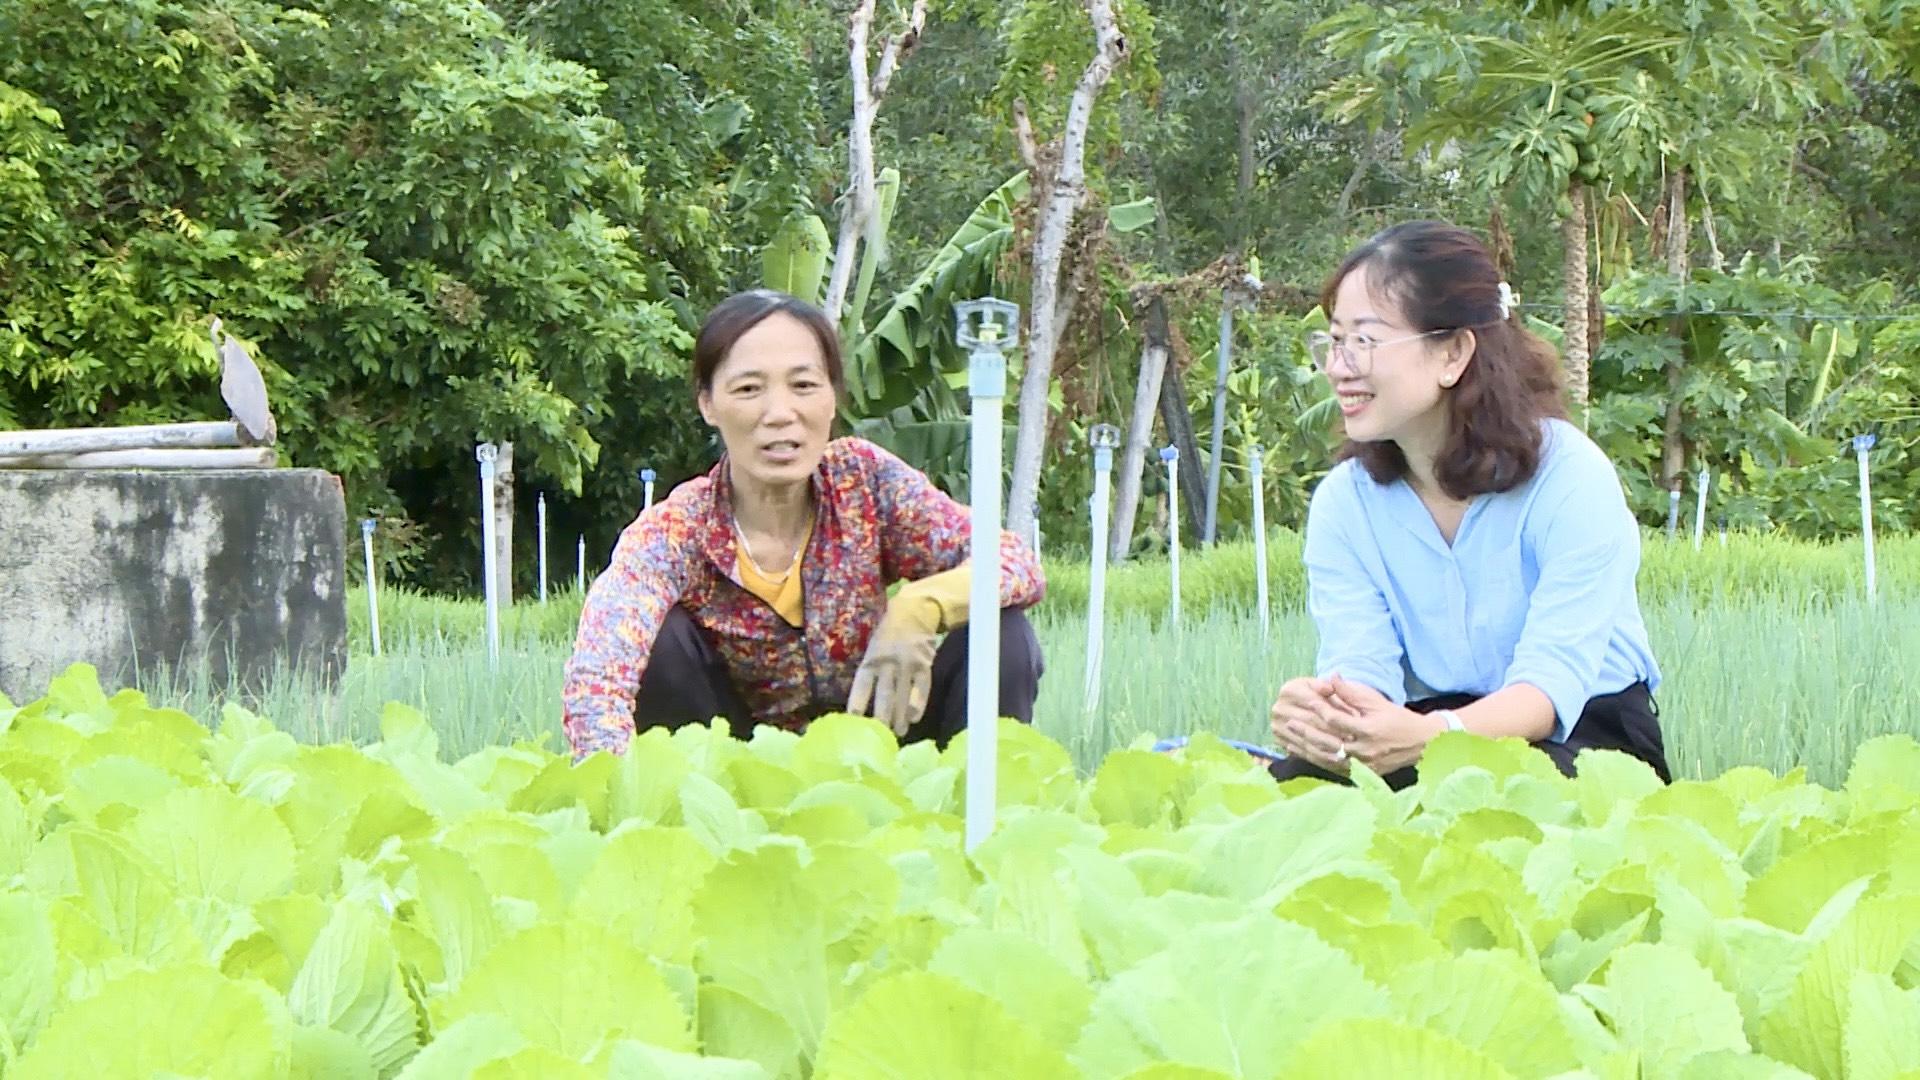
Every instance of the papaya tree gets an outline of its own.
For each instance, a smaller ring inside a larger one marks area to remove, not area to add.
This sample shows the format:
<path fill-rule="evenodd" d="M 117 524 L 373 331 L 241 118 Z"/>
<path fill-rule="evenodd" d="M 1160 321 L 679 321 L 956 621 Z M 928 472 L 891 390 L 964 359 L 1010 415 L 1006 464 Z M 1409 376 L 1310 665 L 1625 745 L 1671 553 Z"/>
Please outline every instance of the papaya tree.
<path fill-rule="evenodd" d="M 1336 119 L 1400 128 L 1410 149 L 1446 156 L 1463 170 L 1465 182 L 1495 196 L 1515 189 L 1522 206 L 1552 209 L 1563 235 L 1563 350 L 1569 393 L 1577 412 L 1584 414 L 1588 399 L 1589 214 L 1592 192 L 1616 186 L 1629 192 L 1691 163 L 1676 158 L 1682 131 L 1699 130 L 1734 86 L 1755 93 L 1755 106 L 1776 113 L 1807 101 L 1786 75 L 1799 62 L 1797 29 L 1773 0 L 1703 0 L 1685 5 L 1653 0 L 1577 3 L 1566 0 L 1511 0 L 1466 8 L 1450 3 L 1421 2 L 1382 9 L 1355 6 L 1321 25 L 1331 51 L 1356 63 L 1356 70 L 1330 87 L 1323 97 Z M 1705 157 L 1711 144 L 1694 141 L 1689 147 Z"/>

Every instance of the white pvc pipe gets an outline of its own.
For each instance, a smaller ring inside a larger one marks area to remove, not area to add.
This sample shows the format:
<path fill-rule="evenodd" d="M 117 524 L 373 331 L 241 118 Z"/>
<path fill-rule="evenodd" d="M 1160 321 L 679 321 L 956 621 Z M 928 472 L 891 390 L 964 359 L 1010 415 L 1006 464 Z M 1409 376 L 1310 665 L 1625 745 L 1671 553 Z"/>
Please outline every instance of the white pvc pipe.
<path fill-rule="evenodd" d="M 548 577 L 547 512 L 544 493 L 540 493 L 537 503 L 538 527 L 539 601 L 543 604 L 547 602 Z"/>
<path fill-rule="evenodd" d="M 1695 552 L 1701 549 L 1708 492 L 1710 481 L 1710 470 L 1704 465 L 1699 475 L 1696 505 L 1696 517 L 1693 539 Z"/>
<path fill-rule="evenodd" d="M 1170 445 L 1161 449 L 1160 456 L 1166 467 L 1169 497 L 1170 578 L 1171 590 L 1171 624 L 1178 628 L 1181 619 L 1180 558 L 1180 514 L 1177 465 L 1178 457 L 1178 448 Z"/>
<path fill-rule="evenodd" d="M 1086 675 L 1084 689 L 1085 713 L 1090 716 L 1097 712 L 1102 680 L 1104 633 L 1104 601 L 1107 565 L 1111 478 L 1113 450 L 1118 438 L 1118 430 L 1110 425 L 1099 425 L 1093 430 L 1095 477 L 1094 492 L 1091 499 L 1090 545 L 1091 554 Z"/>
<path fill-rule="evenodd" d="M 362 523 L 363 546 L 365 559 L 366 581 L 373 652 L 374 657 L 382 656 L 382 646 L 377 594 L 377 585 L 372 540 L 376 526 L 375 519 L 365 519 Z"/>
<path fill-rule="evenodd" d="M 643 483 L 644 494 L 643 499 L 643 510 L 651 507 L 654 499 L 654 484 L 656 477 L 655 470 L 648 468 L 640 471 L 640 477 Z"/>
<path fill-rule="evenodd" d="M 497 447 L 492 443 L 482 443 L 476 450 L 476 456 L 480 464 L 484 587 L 489 664 L 497 669 L 499 648 L 498 631 L 499 607 L 495 516 L 493 502 Z"/>
<path fill-rule="evenodd" d="M 1257 444 L 1251 448 L 1249 464 L 1253 505 L 1254 544 L 1258 610 L 1263 640 L 1268 636 L 1270 619 L 1269 602 L 1269 574 L 1266 550 L 1266 531 L 1264 507 L 1262 450 Z"/>
<path fill-rule="evenodd" d="M 1863 550 L 1866 590 L 1870 602 L 1877 600 L 1876 579 L 1876 564 L 1868 454 L 1877 440 L 1873 433 L 1854 436 L 1853 445 L 1858 460 L 1861 512 L 1863 531 Z"/>
<path fill-rule="evenodd" d="M 583 534 L 578 537 L 577 554 L 577 564 L 576 573 L 578 590 L 584 595 L 586 588 L 586 547 Z"/>
<path fill-rule="evenodd" d="M 965 841 L 970 854 L 993 832 L 997 813 L 997 772 L 1001 578 L 1000 539 L 1002 528 L 1003 407 L 1006 390 L 1006 363 L 1003 351 L 1017 334 L 1018 306 L 1008 302 L 991 298 L 955 304 L 961 345 L 970 348 L 969 387 L 971 398 L 970 466 L 971 557 L 972 567 L 968 637 Z M 980 315 L 978 330 L 969 327 L 969 315 Z"/>

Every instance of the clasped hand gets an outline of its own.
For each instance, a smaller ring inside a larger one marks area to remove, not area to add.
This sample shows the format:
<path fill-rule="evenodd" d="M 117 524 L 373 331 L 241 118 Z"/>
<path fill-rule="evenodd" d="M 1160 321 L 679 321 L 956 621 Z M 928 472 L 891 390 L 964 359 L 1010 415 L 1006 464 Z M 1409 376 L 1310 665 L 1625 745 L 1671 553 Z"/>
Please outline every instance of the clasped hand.
<path fill-rule="evenodd" d="M 1330 772 L 1347 775 L 1352 761 L 1359 761 L 1380 776 L 1417 762 L 1428 741 L 1445 727 L 1436 720 L 1398 705 L 1370 686 L 1346 681 L 1336 674 L 1330 678 L 1299 677 L 1284 684 L 1271 712 L 1272 734 L 1288 755 L 1300 757 Z"/>

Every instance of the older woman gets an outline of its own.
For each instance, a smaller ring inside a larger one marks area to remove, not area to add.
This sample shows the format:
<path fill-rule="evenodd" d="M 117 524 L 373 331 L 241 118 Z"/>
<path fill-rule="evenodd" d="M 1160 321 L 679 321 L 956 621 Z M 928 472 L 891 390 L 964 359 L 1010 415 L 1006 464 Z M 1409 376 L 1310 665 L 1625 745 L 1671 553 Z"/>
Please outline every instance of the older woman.
<path fill-rule="evenodd" d="M 1663 780 L 1670 777 L 1653 693 L 1661 681 L 1635 592 L 1641 535 L 1614 468 L 1602 451 L 1565 417 L 1553 350 L 1522 324 L 1484 246 L 1467 231 L 1442 222 L 1413 222 L 1388 229 L 1354 251 L 1329 282 L 1322 300 L 1331 326 L 1311 344 L 1315 360 L 1337 395 L 1348 441 L 1342 459 L 1311 495 L 1304 548 L 1310 612 L 1320 636 L 1316 672 L 1284 684 L 1271 711 L 1272 732 L 1289 757 L 1272 768 L 1277 777 L 1344 777 L 1356 759 L 1397 787 L 1413 782 L 1426 743 L 1447 730 L 1529 740 L 1570 775 L 1582 749 L 1613 749 L 1644 759 Z"/>
<path fill-rule="evenodd" d="M 798 730 L 825 712 L 871 713 L 906 742 L 929 739 L 941 746 L 966 724 L 967 634 L 955 632 L 970 619 L 970 512 L 897 457 L 864 439 L 830 437 L 844 377 L 836 329 L 816 307 L 784 294 L 759 290 L 733 296 L 711 311 L 696 340 L 692 368 L 698 407 L 725 445 L 721 462 L 639 515 L 622 533 L 609 564 L 590 589 L 565 674 L 563 724 L 576 760 L 599 750 L 623 752 L 636 730 L 722 720 L 743 740 L 758 723 Z M 1019 537 L 1001 534 L 999 714 L 1030 722 L 1043 666 L 1038 641 L 1022 610 L 1042 598 L 1045 583 L 1036 555 Z"/>

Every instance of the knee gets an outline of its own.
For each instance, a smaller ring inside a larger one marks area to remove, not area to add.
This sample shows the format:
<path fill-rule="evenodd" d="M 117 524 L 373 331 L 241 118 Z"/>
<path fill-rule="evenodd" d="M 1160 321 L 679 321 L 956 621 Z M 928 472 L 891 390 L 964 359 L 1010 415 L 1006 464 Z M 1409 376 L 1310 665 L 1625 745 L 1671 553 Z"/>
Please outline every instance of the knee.
<path fill-rule="evenodd" d="M 1037 685 L 1045 669 L 1043 652 L 1036 633 L 1025 611 L 1016 607 L 1001 610 L 1000 639 L 1002 680 Z"/>

